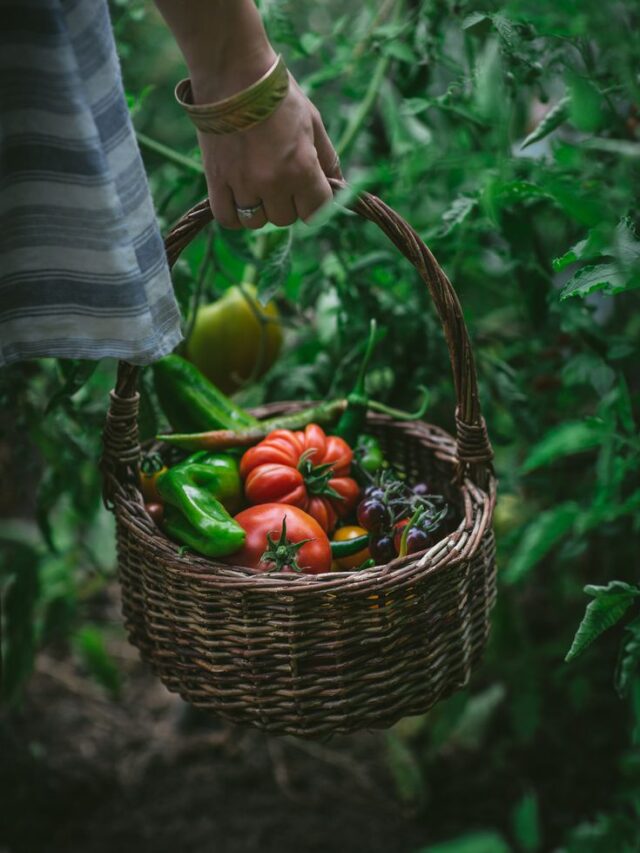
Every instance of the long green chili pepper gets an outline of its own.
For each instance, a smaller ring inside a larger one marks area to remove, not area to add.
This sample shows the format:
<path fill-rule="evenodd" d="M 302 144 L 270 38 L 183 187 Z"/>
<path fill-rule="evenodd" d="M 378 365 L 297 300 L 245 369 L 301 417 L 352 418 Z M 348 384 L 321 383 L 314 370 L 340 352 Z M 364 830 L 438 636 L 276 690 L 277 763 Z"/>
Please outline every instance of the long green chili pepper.
<path fill-rule="evenodd" d="M 273 431 L 279 429 L 296 430 L 303 429 L 307 424 L 314 423 L 321 425 L 330 425 L 346 407 L 346 401 L 342 399 L 324 402 L 312 407 L 289 414 L 281 415 L 261 421 L 254 427 L 230 429 L 222 429 L 198 433 L 158 435 L 157 439 L 185 449 L 223 450 L 238 447 L 246 447 L 256 444 Z"/>
<path fill-rule="evenodd" d="M 334 432 L 346 441 L 350 446 L 354 446 L 365 425 L 369 402 L 366 392 L 366 373 L 375 345 L 375 338 L 377 326 L 375 319 L 371 319 L 369 336 L 365 352 L 353 390 L 347 397 L 347 405 Z"/>
<path fill-rule="evenodd" d="M 369 534 L 365 534 L 348 540 L 340 541 L 331 541 L 331 554 L 334 559 L 352 556 L 367 547 L 369 542 Z"/>
<path fill-rule="evenodd" d="M 198 433 L 162 434 L 156 436 L 157 440 L 188 450 L 200 450 L 219 451 L 252 446 L 260 441 L 273 431 L 278 429 L 299 430 L 311 423 L 327 425 L 334 421 L 338 415 L 346 409 L 347 401 L 342 399 L 321 403 L 317 405 L 288 415 L 278 416 L 258 422 L 258 427 L 230 429 L 222 429 Z M 408 412 L 390 407 L 378 402 L 370 400 L 367 406 L 372 410 L 386 414 L 392 418 L 404 421 L 419 420 L 424 416 L 428 402 L 427 389 L 421 389 L 424 395 L 417 412 Z"/>

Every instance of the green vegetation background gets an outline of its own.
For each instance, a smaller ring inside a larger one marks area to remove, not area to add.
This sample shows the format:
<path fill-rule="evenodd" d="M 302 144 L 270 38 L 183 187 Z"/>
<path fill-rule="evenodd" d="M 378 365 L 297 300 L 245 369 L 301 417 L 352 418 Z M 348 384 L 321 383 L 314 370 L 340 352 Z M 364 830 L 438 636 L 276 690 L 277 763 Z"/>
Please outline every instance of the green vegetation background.
<path fill-rule="evenodd" d="M 500 593 L 487 660 L 469 689 L 422 718 L 398 725 L 385 740 L 398 799 L 429 815 L 430 792 L 442 761 L 454 755 L 463 778 L 468 769 L 482 767 L 487 786 L 495 788 L 495 807 L 474 824 L 439 828 L 437 813 L 430 816 L 435 853 L 557 850 L 584 852 L 640 851 L 640 638 L 638 374 L 640 243 L 637 235 L 640 150 L 640 8 L 631 0 L 609 3 L 584 0 L 313 2 L 262 1 L 261 6 L 271 37 L 324 117 L 350 183 L 378 194 L 413 224 L 439 259 L 459 291 L 476 349 L 484 410 L 495 449 L 501 492 L 495 520 L 499 546 Z M 0 385 L 4 445 L 13 448 L 1 494 L 3 526 L 4 695 L 18 703 L 37 648 L 54 640 L 67 642 L 88 672 L 116 695 L 119 683 L 104 626 L 91 621 L 86 603 L 114 573 L 112 522 L 101 506 L 97 466 L 101 429 L 115 365 L 46 361 L 5 370 Z M 286 353 L 261 383 L 243 390 L 242 401 L 324 397 L 350 388 L 370 316 L 386 331 L 369 380 L 376 397 L 411 408 L 418 383 L 431 389 L 430 421 L 452 428 L 452 385 L 442 336 L 424 288 L 379 233 L 335 206 L 316 225 L 257 234 L 213 233 L 195 243 L 179 263 L 174 280 L 187 323 L 196 300 L 213 300 L 257 261 L 257 281 L 264 297 L 276 295 L 287 321 Z M 174 44 L 151 5 L 119 0 L 111 5 L 125 81 L 160 220 L 164 228 L 206 193 L 193 132 L 172 99 L 173 85 L 186 73 Z M 151 435 L 157 426 L 146 388 L 142 430 Z M 592 602 L 569 663 L 564 661 L 588 601 Z M 625 620 L 578 656 L 592 639 L 621 619 Z"/>

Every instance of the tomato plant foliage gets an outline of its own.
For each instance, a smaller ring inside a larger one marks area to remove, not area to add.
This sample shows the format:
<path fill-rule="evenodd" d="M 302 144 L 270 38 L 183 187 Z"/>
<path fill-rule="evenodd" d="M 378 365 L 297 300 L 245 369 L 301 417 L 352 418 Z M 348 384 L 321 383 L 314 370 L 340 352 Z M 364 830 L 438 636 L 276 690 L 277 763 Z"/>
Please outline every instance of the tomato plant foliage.
<path fill-rule="evenodd" d="M 412 409 L 421 383 L 432 392 L 429 419 L 451 429 L 455 403 L 444 340 L 424 286 L 383 235 L 345 209 L 351 194 L 363 189 L 379 195 L 409 221 L 440 260 L 459 293 L 476 349 L 482 401 L 495 449 L 500 491 L 496 521 L 502 584 L 488 657 L 471 687 L 422 718 L 399 725 L 386 745 L 400 800 L 428 812 L 438 801 L 430 776 L 453 755 L 470 765 L 482 753 L 498 803 L 480 824 L 461 815 L 455 829 L 432 816 L 435 841 L 424 850 L 562 849 L 567 851 L 636 850 L 640 810 L 640 659 L 639 596 L 640 442 L 638 431 L 640 104 L 640 6 L 628 0 L 612 4 L 571 0 L 393 0 L 361 3 L 259 2 L 270 35 L 317 106 L 338 149 L 350 188 L 310 225 L 243 233 L 212 231 L 191 244 L 177 264 L 174 279 L 187 330 L 197 304 L 213 300 L 239 281 L 254 281 L 264 300 L 276 296 L 287 328 L 285 352 L 263 379 L 240 390 L 242 403 L 342 394 L 353 385 L 371 317 L 383 332 L 368 379 L 373 396 Z M 88 672 L 115 694 L 120 683 L 108 655 L 108 626 L 90 623 L 84 601 L 114 577 L 110 521 L 100 504 L 100 433 L 114 366 L 45 361 L 8 368 L 1 377 L 2 515 L 8 519 L 0 529 L 5 694 L 18 699 L 39 645 L 54 638 L 69 643 Z M 180 59 L 155 14 L 143 3 L 114 2 L 112 9 L 128 94 L 160 221 L 165 228 L 206 192 L 192 129 L 172 104 L 172 85 L 183 73 Z M 155 433 L 159 416 L 148 377 L 142 377 L 142 437 Z M 604 721 L 611 735 L 578 743 Z M 551 755 L 545 772 L 535 758 L 540 749 Z M 564 793 L 553 796 L 554 778 Z"/>

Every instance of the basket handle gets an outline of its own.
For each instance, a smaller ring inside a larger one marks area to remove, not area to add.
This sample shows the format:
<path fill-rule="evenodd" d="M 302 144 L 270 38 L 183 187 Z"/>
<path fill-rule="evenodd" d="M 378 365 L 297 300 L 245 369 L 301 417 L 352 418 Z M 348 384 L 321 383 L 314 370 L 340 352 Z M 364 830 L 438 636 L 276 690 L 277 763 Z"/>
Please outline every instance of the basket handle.
<path fill-rule="evenodd" d="M 445 336 L 452 368 L 457 405 L 455 414 L 458 467 L 458 477 L 468 476 L 483 488 L 491 475 L 493 454 L 479 402 L 475 361 L 461 306 L 453 286 L 429 250 L 414 229 L 396 212 L 374 195 L 363 192 L 350 205 L 351 210 L 377 225 L 412 264 L 426 285 L 435 305 Z M 102 466 L 105 479 L 105 502 L 110 503 L 114 488 L 122 475 L 135 476 L 140 452 L 137 433 L 137 419 L 139 396 L 137 390 L 138 367 L 120 361 L 115 389 L 112 393 L 105 431 Z M 187 212 L 168 233 L 164 243 L 170 269 L 186 247 L 214 217 L 207 198 Z M 329 178 L 334 193 L 347 187 L 343 180 Z"/>

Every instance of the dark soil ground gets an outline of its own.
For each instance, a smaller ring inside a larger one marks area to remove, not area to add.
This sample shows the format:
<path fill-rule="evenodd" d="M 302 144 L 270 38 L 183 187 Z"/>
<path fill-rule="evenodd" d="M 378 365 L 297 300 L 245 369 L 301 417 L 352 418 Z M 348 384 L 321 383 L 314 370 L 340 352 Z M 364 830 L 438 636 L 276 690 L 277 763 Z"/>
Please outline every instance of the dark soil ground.
<path fill-rule="evenodd" d="M 323 744 L 290 738 L 280 739 L 232 727 L 193 712 L 179 698 L 167 692 L 138 659 L 137 652 L 122 638 L 109 646 L 125 675 L 122 693 L 117 702 L 83 673 L 72 655 L 41 654 L 21 708 L 0 718 L 0 853 L 113 853 L 169 853 L 259 851 L 310 851 L 414 851 L 428 838 L 423 826 L 399 804 L 385 758 L 384 734 L 368 734 Z"/>
<path fill-rule="evenodd" d="M 99 594 L 93 618 L 114 631 L 108 647 L 123 674 L 122 694 L 116 700 L 90 678 L 67 648 L 42 652 L 20 708 L 0 716 L 0 853 L 266 853 L 417 853 L 427 845 L 480 829 L 499 829 L 510 841 L 511 811 L 528 789 L 537 790 L 546 825 L 543 851 L 556 849 L 568 829 L 605 806 L 617 774 L 609 730 L 623 738 L 623 707 L 603 683 L 601 719 L 607 720 L 606 730 L 593 730 L 588 718 L 573 715 L 569 720 L 576 745 L 590 743 L 590 750 L 575 749 L 563 759 L 563 735 L 556 722 L 543 728 L 538 739 L 521 752 L 505 740 L 505 721 L 499 712 L 475 749 L 448 746 L 429 761 L 429 779 L 415 762 L 421 739 L 402 751 L 414 721 L 403 722 L 403 737 L 390 742 L 386 733 L 368 733 L 323 743 L 265 736 L 257 732 L 235 728 L 193 711 L 151 675 L 122 634 L 116 589 Z M 482 687 L 482 668 L 474 680 L 476 690 Z M 514 686 L 505 685 L 508 696 L 518 692 Z"/>

